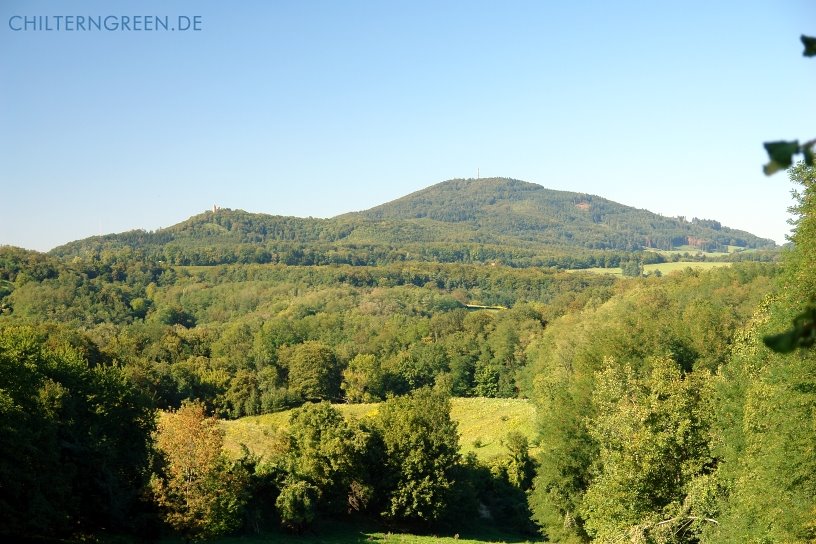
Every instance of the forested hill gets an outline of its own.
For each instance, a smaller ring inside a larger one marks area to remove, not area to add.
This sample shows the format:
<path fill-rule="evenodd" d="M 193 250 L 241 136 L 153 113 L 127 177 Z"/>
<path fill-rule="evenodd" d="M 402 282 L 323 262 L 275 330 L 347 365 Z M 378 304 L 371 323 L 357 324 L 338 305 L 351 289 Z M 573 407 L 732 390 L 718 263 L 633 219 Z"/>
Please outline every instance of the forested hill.
<path fill-rule="evenodd" d="M 504 178 L 449 180 L 366 211 L 349 213 L 330 219 L 284 217 L 225 209 L 204 212 L 176 225 L 153 232 L 139 230 L 84 239 L 53 249 L 52 254 L 65 258 L 103 250 L 131 249 L 145 251 L 174 264 L 218 264 L 241 262 L 296 264 L 379 264 L 401 260 L 419 260 L 449 262 L 501 262 L 517 266 L 554 264 L 547 257 L 608 250 L 629 251 L 649 248 L 664 249 L 687 246 L 703 251 L 724 251 L 728 245 L 749 248 L 775 247 L 773 241 L 722 226 L 715 220 L 668 218 L 587 194 L 550 190 L 535 184 Z"/>
<path fill-rule="evenodd" d="M 704 250 L 715 250 L 715 246 L 773 247 L 774 243 L 744 231 L 728 228 L 713 220 L 669 218 L 644 210 L 620 204 L 594 195 L 547 189 L 539 185 L 509 178 L 486 178 L 482 179 L 456 179 L 440 183 L 358 214 L 370 220 L 401 220 L 422 219 L 464 224 L 478 231 L 548 244 L 597 249 L 638 249 L 645 248 L 668 249 L 684 245 L 696 246 Z"/>

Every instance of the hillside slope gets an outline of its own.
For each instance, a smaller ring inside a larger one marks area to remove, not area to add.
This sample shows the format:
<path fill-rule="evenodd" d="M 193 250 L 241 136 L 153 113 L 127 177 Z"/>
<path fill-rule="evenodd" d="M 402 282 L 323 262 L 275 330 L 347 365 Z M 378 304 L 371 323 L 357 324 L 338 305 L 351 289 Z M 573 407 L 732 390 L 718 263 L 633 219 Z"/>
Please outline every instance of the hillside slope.
<path fill-rule="evenodd" d="M 543 249 L 562 252 L 609 250 L 630 251 L 651 248 L 668 250 L 678 246 L 691 246 L 703 251 L 720 251 L 731 245 L 746 248 L 774 247 L 774 242 L 739 230 L 730 229 L 713 220 L 668 218 L 592 195 L 547 189 L 535 184 L 504 178 L 448 180 L 374 208 L 326 219 L 275 216 L 225 209 L 204 212 L 166 229 L 150 232 L 140 230 L 87 238 L 53 249 L 51 254 L 68 258 L 86 253 L 127 248 L 146 251 L 174 264 L 219 264 L 237 262 L 300 264 L 371 264 L 416 259 L 451 261 L 511 261 L 519 251 L 528 256 L 541 253 Z"/>
<path fill-rule="evenodd" d="M 665 249 L 683 245 L 698 246 L 702 251 L 728 245 L 752 248 L 774 246 L 773 242 L 742 231 L 723 227 L 718 221 L 694 219 L 690 222 L 679 218 L 667 218 L 651 212 L 620 204 L 595 195 L 547 189 L 539 185 L 509 178 L 487 178 L 483 179 L 456 179 L 440 183 L 371 209 L 342 217 L 360 216 L 372 220 L 412 220 L 421 219 L 462 224 L 479 232 L 485 232 L 497 237 L 508 237 L 545 244 L 598 249 L 640 249 L 646 247 Z"/>

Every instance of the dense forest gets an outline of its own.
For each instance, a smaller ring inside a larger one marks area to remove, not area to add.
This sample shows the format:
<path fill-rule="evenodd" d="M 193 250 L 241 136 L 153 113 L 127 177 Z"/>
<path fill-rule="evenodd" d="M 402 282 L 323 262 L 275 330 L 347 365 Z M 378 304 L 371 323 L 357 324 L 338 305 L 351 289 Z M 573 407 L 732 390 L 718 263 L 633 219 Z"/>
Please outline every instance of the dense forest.
<path fill-rule="evenodd" d="M 400 262 L 497 263 L 515 267 L 531 266 L 569 268 L 614 267 L 631 258 L 634 250 L 640 259 L 658 263 L 663 256 L 653 251 L 686 247 L 695 252 L 727 252 L 729 248 L 763 251 L 734 254 L 735 259 L 771 260 L 775 242 L 704 219 L 668 218 L 591 195 L 545 189 L 539 185 L 505 178 L 449 180 L 373 209 L 326 219 L 286 217 L 249 213 L 238 210 L 214 209 L 167 228 L 152 232 L 136 231 L 89 238 L 57 247 L 50 254 L 64 259 L 130 249 L 156 260 L 176 265 L 258 264 L 311 265 L 347 264 L 375 266 Z"/>
<path fill-rule="evenodd" d="M 790 174 L 799 185 L 796 231 L 780 263 L 760 251 L 745 251 L 745 261 L 706 271 L 692 269 L 627 278 L 558 269 L 628 263 L 667 257 L 652 250 L 699 243 L 701 249 L 770 247 L 774 244 L 712 221 L 668 219 L 588 195 L 555 192 L 514 180 L 453 180 L 371 210 L 327 220 L 280 218 L 219 209 L 153 233 L 139 231 L 78 241 L 47 253 L 0 247 L 0 532 L 7 538 L 91 539 L 120 534 L 151 540 L 170 533 L 193 539 L 272 530 L 303 532 L 322 520 L 367 519 L 397 530 L 458 533 L 478 520 L 532 538 L 539 536 L 555 542 L 652 542 L 657 543 L 810 542 L 816 539 L 816 456 L 813 452 L 816 356 L 809 348 L 782 355 L 767 348 L 762 338 L 786 330 L 816 294 L 815 169 L 799 165 Z M 536 406 L 538 434 L 534 444 L 515 432 L 504 437 L 502 454 L 488 460 L 462 454 L 450 397 L 508 397 L 528 399 Z M 288 431 L 270 435 L 273 454 L 262 457 L 247 448 L 240 457 L 226 455 L 218 419 L 232 419 L 290 409 Z M 345 419 L 331 403 L 377 403 L 370 416 Z"/>

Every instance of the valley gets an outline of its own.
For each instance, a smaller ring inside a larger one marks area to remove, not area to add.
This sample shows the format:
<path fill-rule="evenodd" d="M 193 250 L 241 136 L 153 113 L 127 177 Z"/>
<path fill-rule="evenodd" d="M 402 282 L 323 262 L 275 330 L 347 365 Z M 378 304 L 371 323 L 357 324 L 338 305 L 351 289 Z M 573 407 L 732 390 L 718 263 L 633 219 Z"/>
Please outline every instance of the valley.
<path fill-rule="evenodd" d="M 328 219 L 304 219 L 216 209 L 156 232 L 134 231 L 75 241 L 46 253 L 0 246 L 0 424 L 6 437 L 0 462 L 3 533 L 47 540 L 86 538 L 74 528 L 82 526 L 92 538 L 302 541 L 357 542 L 505 541 L 603 542 L 625 535 L 666 543 L 669 534 L 683 534 L 683 542 L 725 542 L 772 514 L 786 536 L 806 526 L 812 457 L 806 432 L 798 430 L 813 397 L 805 384 L 814 360 L 809 350 L 793 357 L 767 349 L 762 338 L 786 330 L 810 285 L 811 247 L 805 240 L 784 253 L 774 243 L 710 220 L 665 218 L 590 195 L 553 191 L 514 179 L 446 181 L 381 206 Z M 768 485 L 784 491 L 785 515 L 770 513 Z M 782 444 L 764 425 L 767 419 L 793 439 Z M 803 228 L 809 228 L 809 200 L 803 200 Z M 800 170 L 802 184 L 811 184 L 811 170 Z"/>

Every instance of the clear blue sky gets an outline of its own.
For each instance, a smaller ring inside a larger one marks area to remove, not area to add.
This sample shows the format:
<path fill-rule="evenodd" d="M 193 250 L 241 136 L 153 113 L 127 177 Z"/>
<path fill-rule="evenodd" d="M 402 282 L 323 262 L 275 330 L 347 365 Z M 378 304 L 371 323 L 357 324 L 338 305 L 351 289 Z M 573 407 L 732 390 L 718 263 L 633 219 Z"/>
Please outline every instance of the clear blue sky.
<path fill-rule="evenodd" d="M 47 2 L 3 0 L 0 13 L 0 243 L 44 250 L 89 235 L 168 226 L 215 205 L 273 214 L 324 217 L 367 208 L 453 177 L 508 176 L 556 189 L 585 192 L 668 215 L 708 218 L 784 242 L 791 185 L 785 174 L 762 176 L 763 140 L 816 137 L 816 60 L 801 57 L 800 33 L 816 35 L 816 4 L 808 0 L 745 2 L 386 1 L 150 2 Z M 201 31 L 12 31 L 9 22 L 13 15 L 117 15 L 201 16 Z"/>

